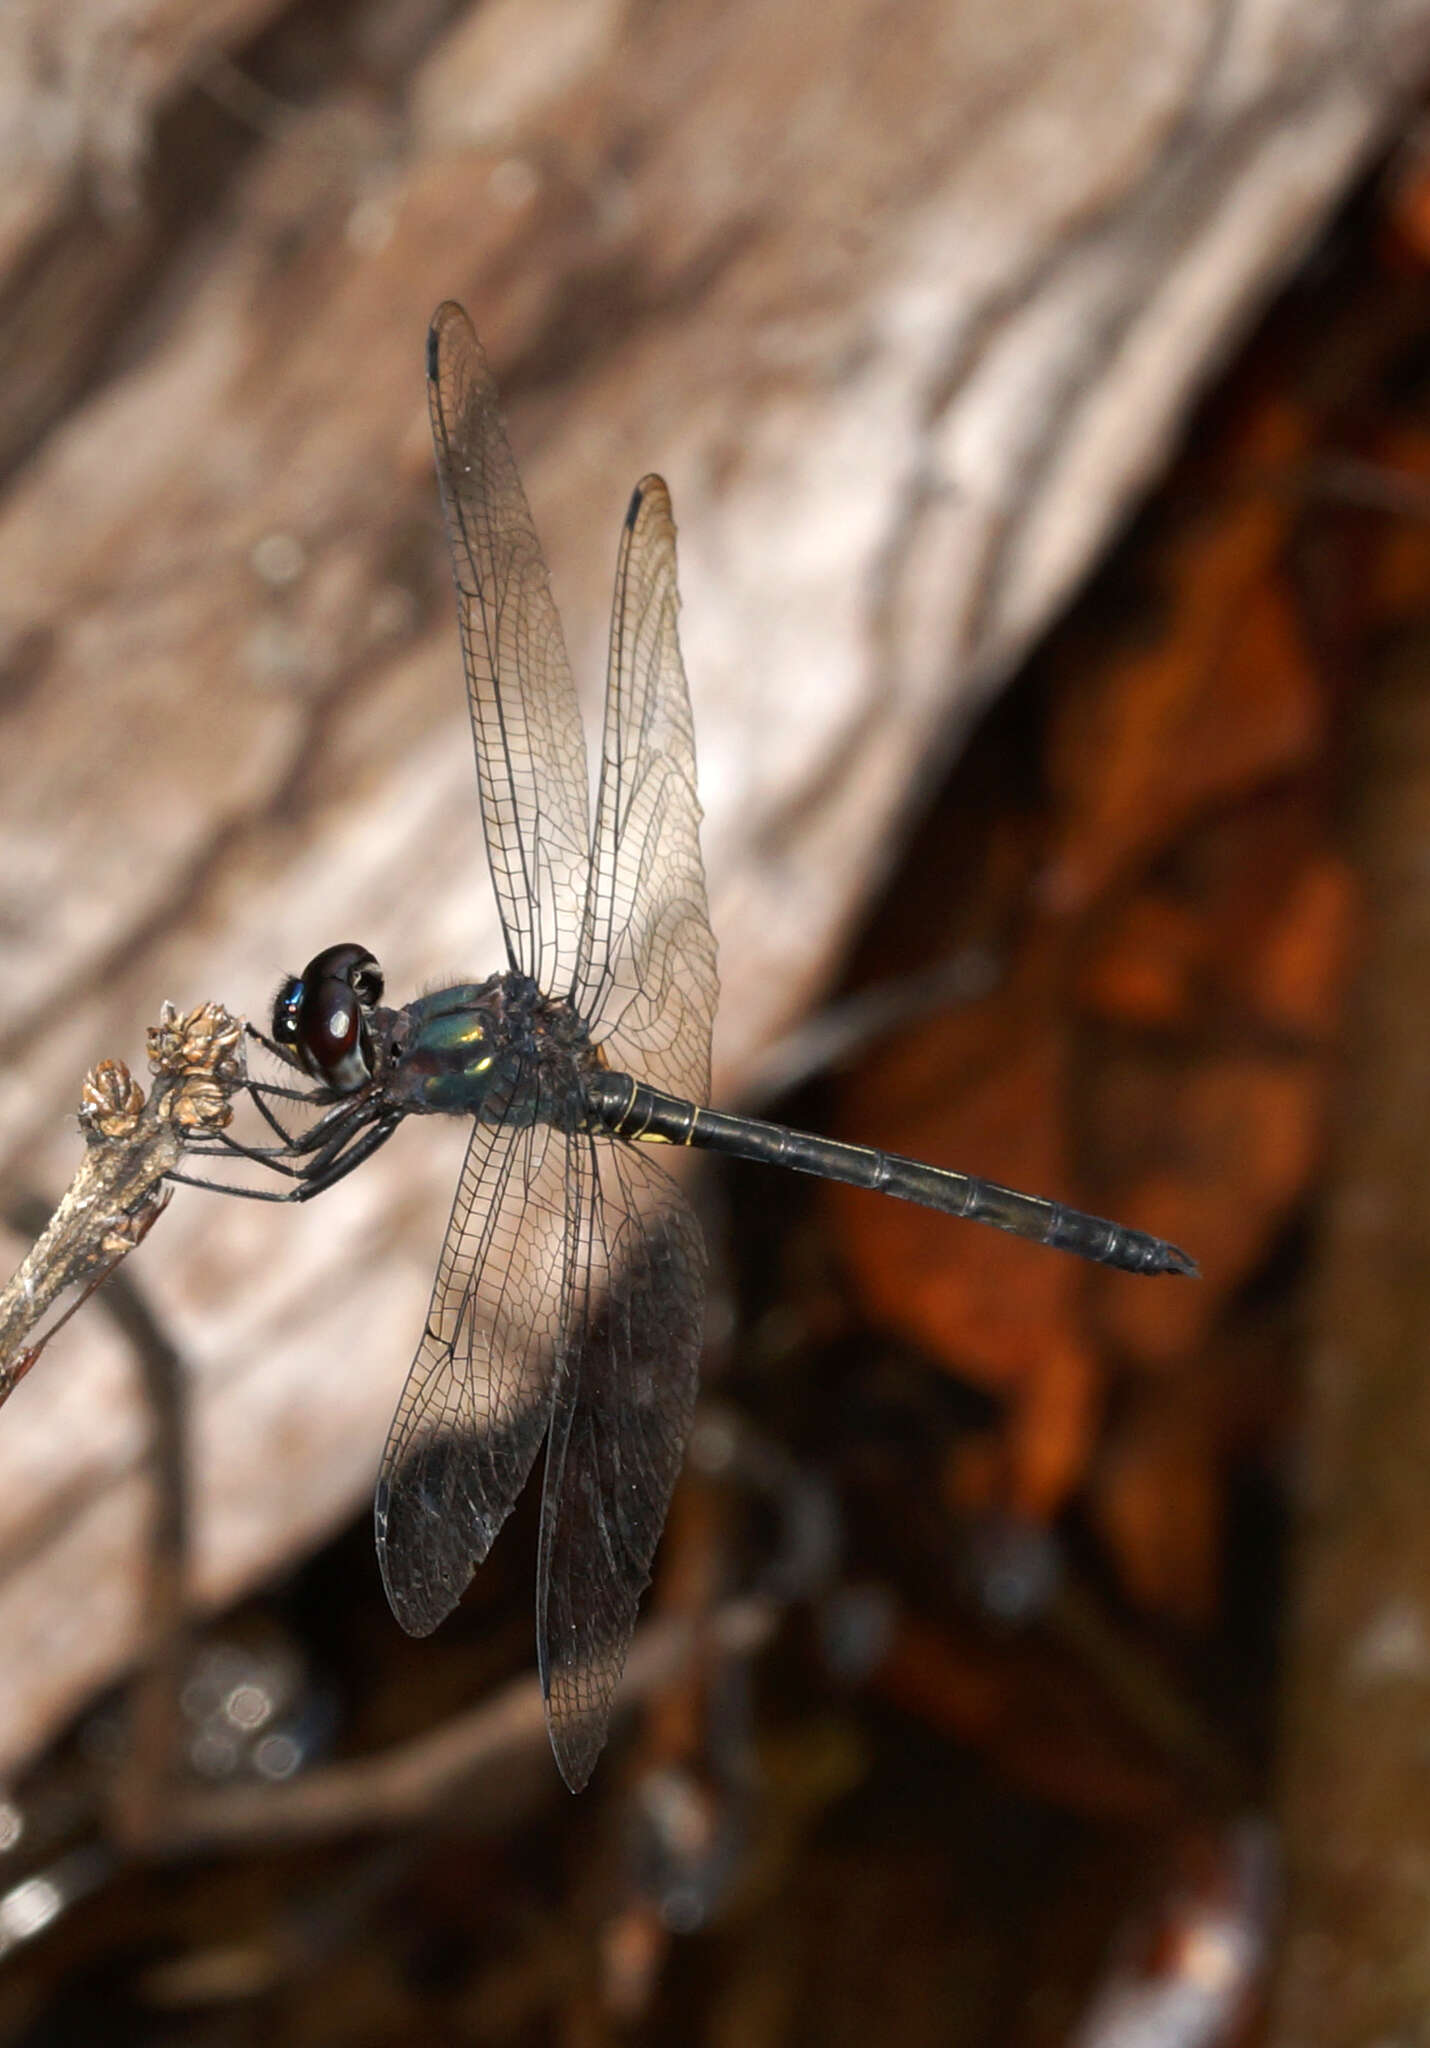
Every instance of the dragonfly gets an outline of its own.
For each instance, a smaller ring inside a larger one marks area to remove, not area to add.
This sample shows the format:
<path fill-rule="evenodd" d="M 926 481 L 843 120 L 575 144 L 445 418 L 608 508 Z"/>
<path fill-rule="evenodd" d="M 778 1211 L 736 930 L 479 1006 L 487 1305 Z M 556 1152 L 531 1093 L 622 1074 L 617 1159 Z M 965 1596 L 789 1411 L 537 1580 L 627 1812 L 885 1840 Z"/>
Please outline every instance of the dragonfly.
<path fill-rule="evenodd" d="M 619 539 L 598 784 L 592 814 L 584 728 L 548 572 L 501 417 L 493 375 L 466 312 L 448 301 L 429 326 L 426 373 L 436 464 L 454 578 L 482 822 L 507 959 L 501 971 L 388 1008 L 378 960 L 360 943 L 329 945 L 279 989 L 266 1042 L 305 1079 L 303 1089 L 254 1087 L 278 1143 L 244 1150 L 288 1177 L 262 1198 L 305 1201 L 336 1184 L 414 1115 L 463 1116 L 473 1125 L 420 1341 L 382 1455 L 373 1511 L 380 1572 L 397 1622 L 418 1637 L 435 1629 L 460 1601 L 545 1447 L 537 1559 L 536 1648 L 550 1743 L 567 1786 L 584 1788 L 604 1744 L 614 1698 L 692 1423 L 701 1337 L 706 1252 L 690 1202 L 658 1157 L 659 1144 L 703 1149 L 882 1191 L 1136 1274 L 1195 1274 L 1194 1260 L 1161 1238 L 959 1172 L 710 1108 L 711 1037 L 719 984 L 701 852 L 692 714 L 678 638 L 675 528 L 666 483 L 649 474 L 633 490 Z M 317 1121 L 295 1136 L 263 1095 L 316 1103 Z"/>

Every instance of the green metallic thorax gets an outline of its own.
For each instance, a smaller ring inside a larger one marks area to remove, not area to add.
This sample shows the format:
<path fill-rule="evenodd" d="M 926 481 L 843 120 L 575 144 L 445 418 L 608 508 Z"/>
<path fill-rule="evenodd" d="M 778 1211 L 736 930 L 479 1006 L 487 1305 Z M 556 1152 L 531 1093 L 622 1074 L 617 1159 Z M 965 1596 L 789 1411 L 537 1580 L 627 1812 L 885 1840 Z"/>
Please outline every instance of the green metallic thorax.
<path fill-rule="evenodd" d="M 529 978 L 505 973 L 480 984 L 461 984 L 418 999 L 403 1011 L 382 1013 L 378 1021 L 380 1054 L 388 1096 L 419 1112 L 466 1115 L 485 1122 L 528 1124 L 544 1121 L 570 1130 L 584 1127 L 586 1116 L 584 1075 L 600 1068 L 585 1027 L 569 1003 L 546 998 Z"/>

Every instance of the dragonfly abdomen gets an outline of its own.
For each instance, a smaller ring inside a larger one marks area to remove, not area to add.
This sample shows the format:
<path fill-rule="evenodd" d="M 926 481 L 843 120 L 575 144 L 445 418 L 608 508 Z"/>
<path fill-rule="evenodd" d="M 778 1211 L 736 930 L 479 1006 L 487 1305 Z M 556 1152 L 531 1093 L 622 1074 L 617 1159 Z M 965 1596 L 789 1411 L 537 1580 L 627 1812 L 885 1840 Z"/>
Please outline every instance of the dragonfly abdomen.
<path fill-rule="evenodd" d="M 759 1120 L 709 1109 L 647 1087 L 624 1074 L 599 1074 L 587 1081 L 587 1103 L 598 1122 L 611 1134 L 632 1142 L 662 1142 L 691 1146 L 808 1173 L 815 1176 L 895 1196 L 1129 1272 L 1195 1274 L 1195 1261 L 1169 1242 L 1054 1201 L 1022 1193 L 979 1178 L 879 1150 L 828 1139 Z"/>

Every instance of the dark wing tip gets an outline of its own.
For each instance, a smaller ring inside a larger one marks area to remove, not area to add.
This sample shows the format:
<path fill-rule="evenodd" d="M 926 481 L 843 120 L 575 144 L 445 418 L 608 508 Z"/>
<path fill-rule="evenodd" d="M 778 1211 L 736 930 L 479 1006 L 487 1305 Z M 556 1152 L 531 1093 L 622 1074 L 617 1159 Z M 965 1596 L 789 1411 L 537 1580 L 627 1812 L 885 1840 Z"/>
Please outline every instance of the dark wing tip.
<path fill-rule="evenodd" d="M 624 523 L 627 530 L 633 529 L 646 502 L 653 497 L 661 501 L 668 515 L 670 509 L 668 488 L 660 475 L 652 473 L 641 478 L 632 493 Z"/>
<path fill-rule="evenodd" d="M 556 1706 L 547 1694 L 544 1703 L 549 1742 L 562 1780 L 572 1795 L 585 1791 L 607 1740 L 609 1714 L 605 1707 L 583 1712 Z"/>
<path fill-rule="evenodd" d="M 592 1684 L 590 1672 L 583 1675 L 551 1650 L 538 1592 L 537 1664 L 548 1738 L 562 1780 L 573 1795 L 585 1790 L 606 1742 L 614 1694 L 625 1659 L 625 1647 L 620 1648 L 614 1665 Z"/>
<path fill-rule="evenodd" d="M 426 349 L 426 373 L 430 382 L 439 380 L 443 337 L 451 327 L 459 325 L 475 337 L 471 322 L 463 307 L 454 300 L 446 300 L 438 307 L 429 324 Z"/>
<path fill-rule="evenodd" d="M 432 1634 L 459 1603 L 467 1581 L 452 1587 L 445 1573 L 399 1571 L 397 1557 L 388 1550 L 395 1502 L 386 1476 L 380 1476 L 374 1493 L 374 1527 L 379 1568 L 390 1610 L 406 1634 L 419 1638 Z"/>

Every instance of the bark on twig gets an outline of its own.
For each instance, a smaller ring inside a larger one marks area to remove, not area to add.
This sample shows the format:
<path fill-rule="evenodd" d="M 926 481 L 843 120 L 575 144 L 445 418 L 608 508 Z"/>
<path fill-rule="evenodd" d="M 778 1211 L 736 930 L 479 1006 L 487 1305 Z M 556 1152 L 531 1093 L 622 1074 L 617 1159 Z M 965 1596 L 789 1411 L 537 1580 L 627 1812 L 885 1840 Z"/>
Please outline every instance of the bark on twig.
<path fill-rule="evenodd" d="M 0 1296 L 0 1405 L 27 1373 L 54 1332 L 144 1238 L 169 1202 L 164 1182 L 189 1145 L 224 1128 L 232 1117 L 228 1099 L 245 1080 L 240 1023 L 218 1004 L 205 1004 L 182 1017 L 166 1002 L 159 1025 L 149 1031 L 149 1061 L 157 1078 L 147 1100 L 122 1061 L 102 1061 L 85 1079 L 79 1115 L 87 1150 L 49 1224 Z M 40 1320 L 64 1294 L 77 1286 L 84 1291 L 40 1339 L 29 1341 Z"/>

